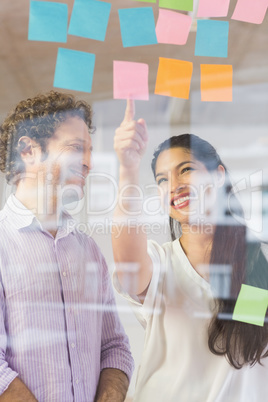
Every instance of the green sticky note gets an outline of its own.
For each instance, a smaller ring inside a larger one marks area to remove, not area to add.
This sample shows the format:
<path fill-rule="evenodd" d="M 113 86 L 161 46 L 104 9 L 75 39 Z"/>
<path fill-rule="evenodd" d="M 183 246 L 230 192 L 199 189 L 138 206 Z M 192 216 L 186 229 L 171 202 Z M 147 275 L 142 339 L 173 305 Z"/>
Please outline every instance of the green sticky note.
<path fill-rule="evenodd" d="M 193 11 L 193 0 L 159 0 L 159 7 L 172 9 L 175 10 L 189 11 Z"/>
<path fill-rule="evenodd" d="M 236 302 L 233 314 L 233 320 L 244 322 L 259 326 L 263 326 L 268 305 L 268 290 L 242 284 L 241 289 Z"/>

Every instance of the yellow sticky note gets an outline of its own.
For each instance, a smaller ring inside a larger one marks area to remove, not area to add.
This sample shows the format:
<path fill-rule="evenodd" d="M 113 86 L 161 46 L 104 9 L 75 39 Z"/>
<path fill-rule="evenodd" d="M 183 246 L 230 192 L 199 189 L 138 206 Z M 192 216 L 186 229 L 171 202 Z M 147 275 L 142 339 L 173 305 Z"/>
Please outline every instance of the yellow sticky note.
<path fill-rule="evenodd" d="M 181 60 L 165 58 L 160 57 L 156 82 L 155 89 L 155 94 L 173 97 L 187 99 L 189 98 L 190 87 L 192 74 L 193 70 L 193 63 L 191 62 Z"/>
<path fill-rule="evenodd" d="M 204 64 L 201 64 L 201 101 L 207 101 L 228 102 L 232 101 L 232 84 L 233 70 L 232 65 L 205 64 Z"/>

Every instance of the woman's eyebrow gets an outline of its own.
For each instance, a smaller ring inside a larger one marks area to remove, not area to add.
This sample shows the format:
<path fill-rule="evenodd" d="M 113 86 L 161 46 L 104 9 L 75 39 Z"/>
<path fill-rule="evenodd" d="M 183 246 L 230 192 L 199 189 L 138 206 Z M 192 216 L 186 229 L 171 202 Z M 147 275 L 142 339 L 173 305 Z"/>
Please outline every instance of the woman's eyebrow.
<path fill-rule="evenodd" d="M 195 164 L 195 162 L 193 161 L 186 161 L 182 162 L 175 167 L 175 169 L 177 169 L 181 168 L 184 164 L 188 164 L 191 163 Z M 165 172 L 163 173 L 162 172 L 158 173 L 155 177 L 156 179 L 159 175 L 160 176 L 167 174 Z"/>

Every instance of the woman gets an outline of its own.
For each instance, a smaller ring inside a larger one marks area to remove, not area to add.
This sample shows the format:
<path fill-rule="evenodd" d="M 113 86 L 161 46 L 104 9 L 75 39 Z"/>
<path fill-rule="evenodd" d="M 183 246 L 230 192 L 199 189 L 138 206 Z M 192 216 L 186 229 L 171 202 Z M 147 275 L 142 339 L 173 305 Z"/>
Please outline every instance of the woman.
<path fill-rule="evenodd" d="M 133 223 L 133 215 L 141 210 L 137 190 L 140 162 L 146 148 L 148 137 L 144 120 L 134 121 L 134 103 L 128 100 L 125 117 L 115 136 L 115 147 L 120 163 L 119 201 L 115 213 L 115 221 L 126 222 L 120 236 L 113 235 L 114 256 L 117 266 L 116 287 L 135 307 L 136 315 L 146 330 L 144 351 L 138 375 L 134 401 L 140 402 L 154 401 L 178 402 L 204 401 L 209 402 L 248 402 L 266 400 L 268 389 L 268 366 L 267 355 L 268 331 L 267 324 L 257 325 L 233 319 L 233 312 L 242 284 L 268 290 L 268 264 L 258 242 L 246 244 L 246 227 L 230 215 L 230 203 L 236 214 L 242 216 L 242 210 L 232 191 L 227 170 L 213 147 L 207 142 L 196 136 L 187 134 L 174 137 L 161 144 L 154 154 L 152 169 L 163 200 L 168 200 L 172 241 L 161 246 L 152 241 L 148 241 L 138 222 L 136 228 L 127 226 L 127 214 L 131 214 Z M 127 266 L 126 262 L 137 266 L 136 278 L 132 272 L 131 287 L 125 290 L 127 272 L 120 268 Z M 223 281 L 215 287 L 215 278 Z"/>

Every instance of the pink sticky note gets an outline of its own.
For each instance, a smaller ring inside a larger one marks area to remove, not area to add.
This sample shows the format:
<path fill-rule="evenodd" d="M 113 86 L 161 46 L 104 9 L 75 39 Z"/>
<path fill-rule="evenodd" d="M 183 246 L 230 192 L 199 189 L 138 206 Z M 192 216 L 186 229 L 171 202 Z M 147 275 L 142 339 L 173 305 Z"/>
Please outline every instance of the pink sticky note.
<path fill-rule="evenodd" d="M 164 9 L 159 9 L 159 13 L 158 20 L 156 26 L 156 32 L 158 43 L 173 44 L 178 45 L 182 45 L 186 44 L 188 37 L 192 21 L 192 19 L 190 16 L 173 11 L 168 10 Z"/>
<path fill-rule="evenodd" d="M 238 0 L 233 14 L 231 18 L 235 20 L 237 20 L 251 23 L 260 24 L 263 22 L 267 10 L 268 4 L 268 0 Z"/>
<path fill-rule="evenodd" d="M 113 87 L 114 99 L 128 99 L 145 100 L 149 100 L 149 91 L 148 82 L 149 68 L 147 64 L 134 62 L 114 61 L 113 64 Z"/>
<path fill-rule="evenodd" d="M 206 17 L 204 18 L 213 17 L 223 17 L 227 16 L 229 7 L 230 0 L 199 0 L 199 4 L 198 8 L 197 17 Z"/>

